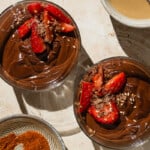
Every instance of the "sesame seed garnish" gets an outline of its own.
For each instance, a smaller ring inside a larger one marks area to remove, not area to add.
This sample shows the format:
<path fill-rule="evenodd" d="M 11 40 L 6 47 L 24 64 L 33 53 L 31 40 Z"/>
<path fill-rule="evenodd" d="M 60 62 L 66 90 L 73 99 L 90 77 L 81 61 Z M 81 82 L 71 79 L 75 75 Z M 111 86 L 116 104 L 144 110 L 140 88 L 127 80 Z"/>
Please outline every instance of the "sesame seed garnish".
<path fill-rule="evenodd" d="M 120 111 L 120 114 L 125 115 L 125 111 Z"/>
<path fill-rule="evenodd" d="M 77 47 L 74 45 L 71 47 L 75 49 Z"/>
<path fill-rule="evenodd" d="M 15 34 L 12 34 L 12 38 L 16 37 L 15 36 Z"/>
<path fill-rule="evenodd" d="M 128 121 L 129 120 L 128 117 L 125 116 L 125 119 Z"/>
<path fill-rule="evenodd" d="M 134 119 L 133 118 L 133 122 L 137 123 L 136 122 L 138 121 Z"/>
<path fill-rule="evenodd" d="M 131 138 L 131 139 L 135 139 L 136 137 L 136 135 L 132 135 Z"/>
<path fill-rule="evenodd" d="M 67 38 L 67 41 L 70 42 L 70 40 L 71 39 Z"/>
<path fill-rule="evenodd" d="M 145 128 L 150 127 L 148 125 L 150 124 L 147 122 L 145 122 L 145 126 L 144 124 Z"/>

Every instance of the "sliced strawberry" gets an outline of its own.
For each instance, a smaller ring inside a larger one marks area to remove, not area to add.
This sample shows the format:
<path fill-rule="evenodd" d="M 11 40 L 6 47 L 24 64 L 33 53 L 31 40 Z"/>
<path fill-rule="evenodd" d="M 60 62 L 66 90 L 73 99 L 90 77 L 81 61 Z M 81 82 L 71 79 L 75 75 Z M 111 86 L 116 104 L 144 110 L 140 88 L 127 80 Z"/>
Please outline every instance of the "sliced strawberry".
<path fill-rule="evenodd" d="M 32 25 L 31 41 L 31 44 L 33 52 L 38 53 L 43 53 L 41 52 L 45 51 L 46 47 L 43 40 L 39 34 L 38 35 L 37 29 L 38 31 L 38 26 L 37 22 L 34 22 Z"/>
<path fill-rule="evenodd" d="M 88 110 L 89 114 L 91 114 L 91 116 L 93 116 L 96 121 L 104 125 L 111 125 L 115 123 L 119 118 L 119 112 L 117 106 L 114 102 L 111 101 L 106 103 L 102 103 L 100 108 L 97 108 L 93 105 L 90 106 Z"/>
<path fill-rule="evenodd" d="M 27 6 L 28 11 L 33 15 L 38 14 L 40 14 L 42 12 L 43 8 L 42 4 L 39 2 L 34 2 L 30 4 Z"/>
<path fill-rule="evenodd" d="M 47 10 L 44 10 L 43 15 L 43 22 L 48 25 L 51 23 L 49 22 L 54 22 L 55 20 L 48 12 Z"/>
<path fill-rule="evenodd" d="M 103 81 L 103 71 L 102 66 L 98 66 L 98 73 L 93 76 L 92 80 L 94 84 L 94 88 L 99 91 L 102 89 Z"/>
<path fill-rule="evenodd" d="M 43 21 L 45 29 L 45 34 L 44 41 L 50 43 L 52 42 L 54 36 L 52 31 L 49 27 L 50 22 L 55 20 L 51 20 L 54 19 L 49 15 L 48 11 L 44 10 L 43 15 Z"/>
<path fill-rule="evenodd" d="M 18 34 L 20 38 L 23 38 L 30 32 L 32 24 L 34 21 L 34 19 L 32 18 L 28 20 L 23 23 L 18 29 Z"/>
<path fill-rule="evenodd" d="M 98 90 L 101 86 L 101 79 L 102 81 L 101 76 L 100 74 L 95 74 L 92 79 L 92 80 L 94 84 L 95 89 Z"/>
<path fill-rule="evenodd" d="M 65 32 L 65 33 L 74 31 L 75 30 L 75 26 L 72 25 L 67 23 L 62 23 L 60 24 L 61 28 L 61 32 Z"/>
<path fill-rule="evenodd" d="M 122 72 L 118 74 L 111 78 L 104 86 L 103 92 L 102 92 L 104 95 L 109 94 L 107 95 L 111 94 L 114 94 L 120 91 L 123 87 L 126 81 L 126 76 L 124 72 Z"/>
<path fill-rule="evenodd" d="M 45 10 L 46 10 L 57 19 L 61 21 L 61 22 L 70 23 L 71 23 L 71 22 L 70 18 L 66 16 L 63 12 L 64 11 L 62 11 L 57 7 L 51 4 L 49 4 L 45 6 Z"/>
<path fill-rule="evenodd" d="M 81 113 L 87 110 L 87 109 L 90 104 L 90 100 L 92 95 L 93 85 L 92 83 L 88 82 L 82 81 L 81 90 L 80 101 L 80 105 L 79 112 Z"/>

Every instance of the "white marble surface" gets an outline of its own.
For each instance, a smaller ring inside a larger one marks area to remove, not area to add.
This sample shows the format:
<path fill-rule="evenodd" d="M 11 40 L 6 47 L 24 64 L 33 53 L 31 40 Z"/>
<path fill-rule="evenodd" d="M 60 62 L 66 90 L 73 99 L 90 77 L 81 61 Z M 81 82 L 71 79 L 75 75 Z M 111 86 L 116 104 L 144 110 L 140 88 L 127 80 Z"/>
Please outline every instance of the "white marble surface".
<path fill-rule="evenodd" d="M 102 59 L 113 56 L 124 55 L 126 55 L 125 54 L 120 45 L 116 37 L 116 35 L 114 31 L 110 17 L 104 9 L 102 5 L 101 4 L 100 0 L 52 0 L 52 2 L 54 2 L 58 4 L 68 11 L 74 19 L 76 22 L 79 28 L 81 34 L 82 44 L 83 47 L 87 52 L 93 63 L 95 63 Z M 13 88 L 11 87 L 6 83 L 2 80 L 0 78 L 0 118 L 11 115 L 15 114 L 22 113 L 20 108 Z M 76 133 L 69 135 L 62 136 L 68 150 L 109 150 L 106 148 L 100 147 L 95 144 L 92 143 L 90 139 L 85 136 L 79 129 L 76 123 L 75 125 L 78 129 Z M 6 0 L 4 1 L 0 0 L 0 12 L 2 12 L 5 8 L 20 0 Z M 33 114 L 34 114 L 38 115 L 36 109 L 31 106 L 29 105 L 31 104 L 26 104 L 28 109 L 27 111 Z M 42 111 L 43 115 L 39 114 L 43 119 L 47 118 L 47 111 Z M 68 115 L 70 114 L 72 118 L 73 117 L 71 112 L 70 111 L 73 111 L 72 108 L 68 108 L 70 109 L 68 113 Z M 62 115 L 62 120 L 64 119 Z M 48 121 L 50 122 L 50 118 Z M 139 148 L 142 149 L 144 148 Z"/>

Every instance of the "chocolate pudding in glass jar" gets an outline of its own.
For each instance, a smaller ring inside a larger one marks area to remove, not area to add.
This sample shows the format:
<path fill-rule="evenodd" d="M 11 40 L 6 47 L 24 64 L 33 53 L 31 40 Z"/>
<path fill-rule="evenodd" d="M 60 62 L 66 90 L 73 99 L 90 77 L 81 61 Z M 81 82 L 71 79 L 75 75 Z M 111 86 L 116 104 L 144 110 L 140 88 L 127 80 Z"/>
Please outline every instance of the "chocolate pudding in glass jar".
<path fill-rule="evenodd" d="M 77 78 L 76 90 L 74 104 L 74 112 L 78 123 L 81 128 L 88 137 L 95 142 L 99 144 L 110 148 L 121 149 L 136 147 L 143 144 L 147 142 L 150 132 L 150 74 L 149 69 L 144 66 L 136 60 L 126 57 L 113 57 L 101 61 L 91 67 L 87 70 L 79 71 L 81 72 Z"/>
<path fill-rule="evenodd" d="M 1 76 L 5 81 L 11 85 L 22 89 L 33 90 L 43 90 L 53 88 L 59 86 L 68 75 L 75 66 L 78 60 L 78 55 L 80 51 L 81 41 L 79 31 L 77 25 L 73 19 L 64 9 L 57 5 L 51 2 L 45 1 L 21 1 L 8 8 L 1 14 L 0 19 L 0 33 L 1 63 L 0 72 Z"/>

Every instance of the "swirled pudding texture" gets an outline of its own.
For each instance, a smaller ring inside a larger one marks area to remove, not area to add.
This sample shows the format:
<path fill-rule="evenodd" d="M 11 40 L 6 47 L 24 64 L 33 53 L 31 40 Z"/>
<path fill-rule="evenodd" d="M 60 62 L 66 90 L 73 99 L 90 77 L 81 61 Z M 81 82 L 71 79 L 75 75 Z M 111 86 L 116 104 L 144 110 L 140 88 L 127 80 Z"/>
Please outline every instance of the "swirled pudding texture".
<path fill-rule="evenodd" d="M 78 29 L 75 23 L 69 15 L 62 9 L 53 3 L 52 5 L 56 7 L 64 13 L 71 21 L 71 25 L 75 27 L 75 30 L 69 33 L 59 32 L 60 28 L 58 23 L 55 19 L 55 23 L 50 28 L 53 33 L 53 38 L 50 44 L 46 42 L 46 51 L 42 53 L 37 54 L 33 52 L 30 38 L 27 36 L 24 38 L 20 38 L 18 35 L 18 31 L 19 25 L 23 24 L 24 22 L 32 17 L 32 14 L 29 13 L 27 9 L 28 4 L 33 2 L 21 2 L 8 9 L 1 15 L 0 20 L 0 37 L 1 41 L 0 45 L 1 51 L 1 75 L 6 81 L 12 85 L 25 89 L 33 90 L 44 89 L 48 87 L 55 87 L 55 85 L 61 81 L 66 77 L 77 62 L 80 45 L 80 38 Z M 52 3 L 42 1 L 38 1 L 43 5 L 47 5 Z M 58 29 L 58 32 L 53 31 Z M 54 26 L 56 27 L 54 30 Z M 42 30 L 42 26 L 41 29 Z"/>
<path fill-rule="evenodd" d="M 119 72 L 124 72 L 126 75 L 126 84 L 121 92 L 114 95 L 120 115 L 120 122 L 115 125 L 111 128 L 106 128 L 99 124 L 88 112 L 81 114 L 77 114 L 77 119 L 81 127 L 87 134 L 90 137 L 100 144 L 113 148 L 122 148 L 130 146 L 135 144 L 141 144 L 144 140 L 150 133 L 150 76 L 149 72 L 136 62 L 127 58 L 114 58 L 108 59 L 101 62 L 100 63 L 103 69 L 104 74 L 104 78 L 111 78 L 115 74 Z M 94 66 L 90 71 L 85 74 L 82 79 L 84 81 L 88 81 L 91 75 L 92 70 L 94 70 Z M 79 102 L 79 93 L 77 98 Z"/>

